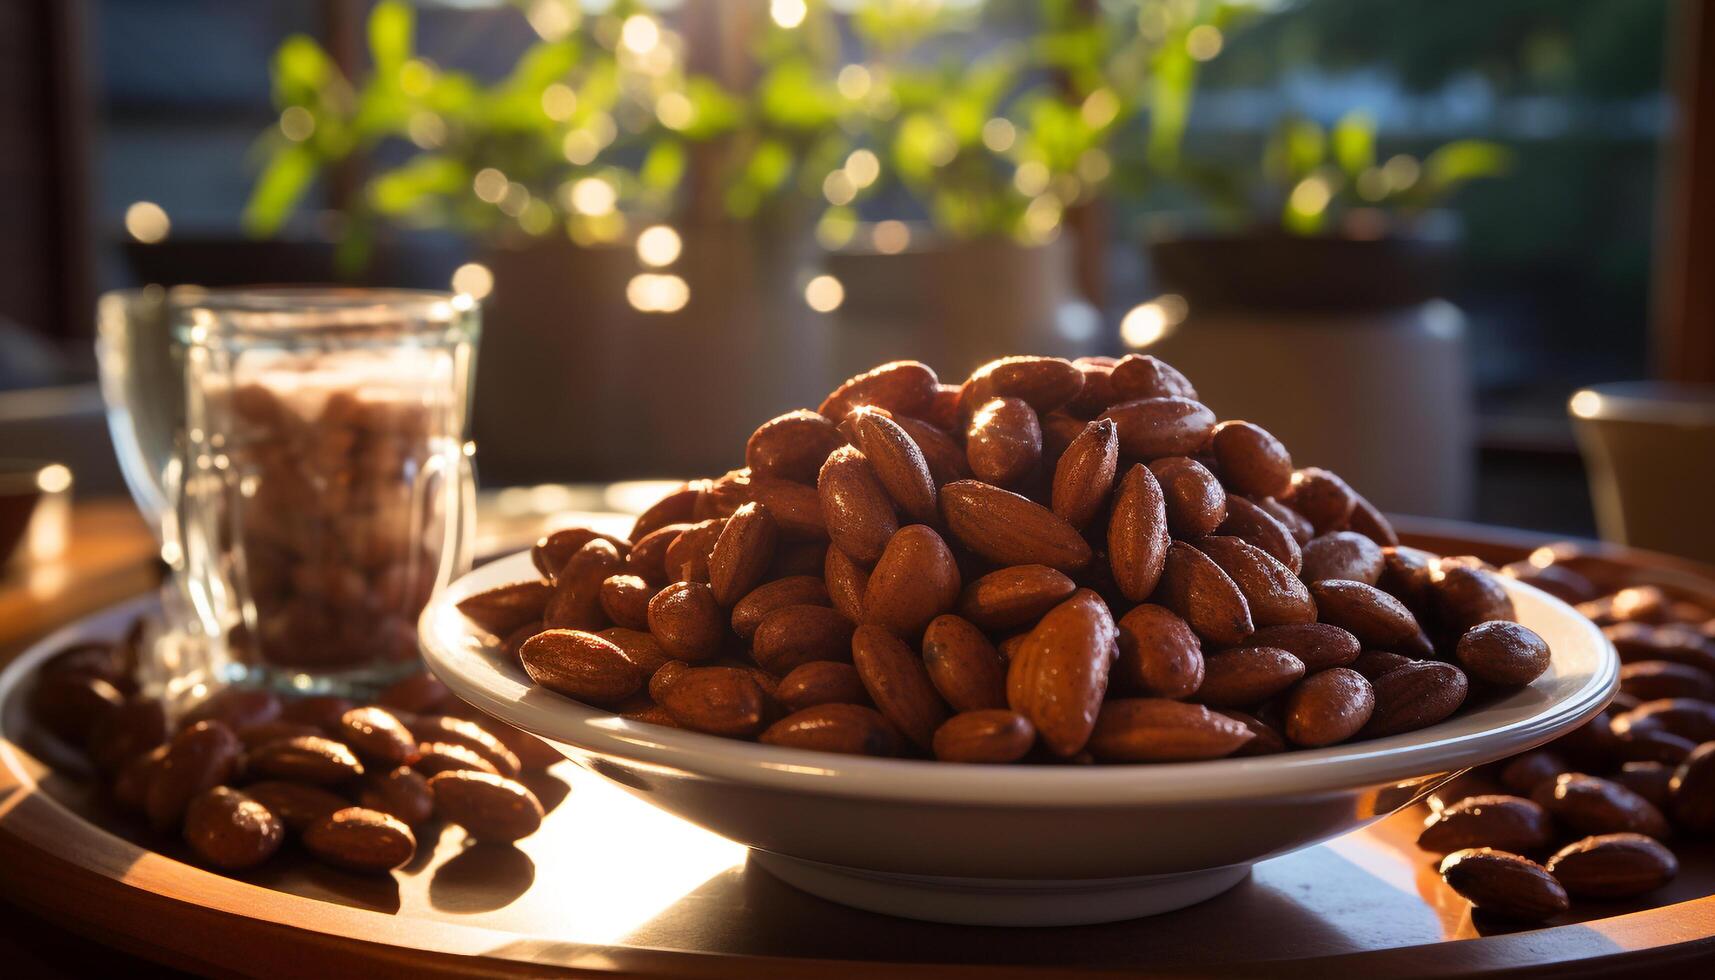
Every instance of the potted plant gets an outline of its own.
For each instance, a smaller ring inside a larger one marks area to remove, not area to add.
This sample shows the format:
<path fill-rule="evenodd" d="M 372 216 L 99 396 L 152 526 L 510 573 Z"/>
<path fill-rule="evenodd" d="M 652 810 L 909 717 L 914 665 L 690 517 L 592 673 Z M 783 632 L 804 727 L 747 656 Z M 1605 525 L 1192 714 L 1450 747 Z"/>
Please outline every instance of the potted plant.
<path fill-rule="evenodd" d="M 1226 417 L 1261 417 L 1309 463 L 1329 467 L 1362 484 L 1380 507 L 1412 513 L 1463 517 L 1473 492 L 1474 409 L 1461 312 L 1444 297 L 1456 252 L 1457 228 L 1440 206 L 1466 182 L 1504 171 L 1510 156 L 1501 146 L 1478 140 L 1452 141 L 1419 158 L 1406 154 L 1378 155 L 1373 120 L 1354 111 L 1327 129 L 1308 119 L 1288 118 L 1270 136 L 1259 171 L 1246 173 L 1190 162 L 1181 169 L 1182 180 L 1210 205 L 1204 228 L 1156 234 L 1149 243 L 1150 260 L 1162 297 L 1133 311 L 1121 328 L 1126 340 L 1200 378 L 1200 395 Z M 1396 451 L 1401 441 L 1414 447 L 1407 455 Z"/>

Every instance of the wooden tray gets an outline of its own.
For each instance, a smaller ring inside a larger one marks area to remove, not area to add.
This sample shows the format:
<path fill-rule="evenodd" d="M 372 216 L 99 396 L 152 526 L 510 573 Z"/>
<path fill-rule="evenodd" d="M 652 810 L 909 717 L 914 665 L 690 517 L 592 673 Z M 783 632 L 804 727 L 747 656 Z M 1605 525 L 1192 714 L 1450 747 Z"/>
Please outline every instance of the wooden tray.
<path fill-rule="evenodd" d="M 1472 920 L 1466 903 L 1442 886 L 1430 859 L 1411 846 L 1424 813 L 1413 810 L 1319 847 L 1257 865 L 1249 881 L 1203 905 L 1153 918 L 1096 927 L 1012 930 L 927 924 L 846 909 L 797 892 L 747 862 L 745 849 L 649 807 L 589 772 L 562 763 L 533 786 L 551 811 L 543 831 L 514 847 L 470 846 L 456 827 L 423 842 L 418 860 L 389 878 L 367 878 L 330 870 L 288 854 L 246 879 L 230 878 L 184 863 L 182 849 L 128 824 L 101 801 L 51 742 L 28 726 L 20 699 L 29 672 L 47 648 L 80 636 L 116 636 L 148 602 L 139 600 L 82 621 L 8 667 L 0 679 L 0 888 L 8 900 L 110 945 L 157 961 L 199 971 L 305 975 L 631 973 L 696 976 L 996 975 L 1047 968 L 1226 976 L 1415 976 L 1544 970 L 1554 975 L 1647 974 L 1715 961 L 1715 843 L 1680 848 L 1683 873 L 1648 906 L 1644 903 L 1584 904 L 1549 928 L 1507 930 Z M 1419 525 L 1416 544 L 1510 561 L 1539 541 L 1474 532 L 1466 526 Z M 1715 578 L 1687 563 L 1606 550 L 1604 560 L 1628 580 L 1664 576 L 1681 589 L 1715 597 Z"/>

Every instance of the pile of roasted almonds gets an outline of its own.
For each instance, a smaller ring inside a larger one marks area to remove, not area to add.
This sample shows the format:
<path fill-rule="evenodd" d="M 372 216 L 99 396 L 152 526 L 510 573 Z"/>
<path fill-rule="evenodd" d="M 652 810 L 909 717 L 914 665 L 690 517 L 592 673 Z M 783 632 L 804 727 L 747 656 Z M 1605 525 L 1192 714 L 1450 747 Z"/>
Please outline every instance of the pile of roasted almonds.
<path fill-rule="evenodd" d="M 1485 915 L 1536 922 L 1568 911 L 1571 901 L 1634 899 L 1662 886 L 1677 874 L 1680 862 L 1665 841 L 1715 835 L 1715 610 L 1646 585 L 1604 593 L 1580 568 L 1582 557 L 1570 546 L 1540 549 L 1532 559 L 1500 570 L 1560 596 L 1598 624 L 1618 648 L 1622 662 L 1621 690 L 1607 709 L 1579 729 L 1546 746 L 1468 775 L 1430 800 L 1434 812 L 1418 840 L 1419 848 L 1444 857 L 1439 867 L 1446 882 Z"/>
<path fill-rule="evenodd" d="M 196 704 L 172 726 L 164 702 L 136 690 L 136 630 L 119 642 L 82 642 L 53 655 L 39 670 L 30 694 L 31 718 L 69 747 L 79 748 L 106 783 L 117 808 L 141 818 L 157 834 L 180 834 L 200 862 L 230 872 L 258 867 L 279 851 L 291 831 L 317 860 L 350 871 L 382 873 L 411 861 L 421 832 L 440 819 L 460 825 L 473 840 L 510 843 L 535 832 L 544 817 L 541 802 L 517 777 L 544 768 L 560 757 L 542 741 L 470 709 L 427 673 L 412 674 L 363 707 L 338 697 L 312 695 L 284 701 L 271 691 L 227 688 Z"/>
<path fill-rule="evenodd" d="M 1282 751 L 1407 732 L 1444 720 L 1475 695 L 1527 685 L 1550 663 L 1546 643 L 1516 620 L 1510 597 L 1487 568 L 1400 547 L 1387 519 L 1331 471 L 1295 467 L 1284 445 L 1251 421 L 1219 421 L 1183 375 L 1151 355 L 1120 358 L 1008 357 L 985 364 L 960 385 L 945 385 L 921 362 L 892 362 L 846 381 L 814 411 L 796 410 L 763 423 L 747 441 L 744 468 L 679 487 L 638 518 L 628 540 L 573 528 L 544 537 L 533 550 L 541 577 L 466 598 L 459 609 L 498 638 L 536 684 L 631 718 L 777 745 L 873 755 L 922 755 L 953 762 L 1163 762 Z"/>

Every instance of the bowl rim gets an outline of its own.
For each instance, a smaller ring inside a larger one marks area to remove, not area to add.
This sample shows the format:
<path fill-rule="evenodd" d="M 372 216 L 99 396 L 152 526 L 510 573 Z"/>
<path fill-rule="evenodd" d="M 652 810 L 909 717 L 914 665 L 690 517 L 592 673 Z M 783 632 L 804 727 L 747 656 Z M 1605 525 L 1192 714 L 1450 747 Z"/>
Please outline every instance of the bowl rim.
<path fill-rule="evenodd" d="M 857 756 L 766 745 L 629 720 L 531 684 L 517 668 L 503 665 L 480 629 L 464 619 L 454 605 L 471 593 L 537 576 L 526 551 L 478 568 L 439 592 L 419 619 L 419 640 L 427 665 L 462 699 L 512 725 L 594 756 L 613 756 L 637 765 L 766 788 L 888 801 L 1037 808 L 1127 806 L 1236 800 L 1281 794 L 1330 793 L 1468 768 L 1537 747 L 1597 715 L 1618 688 L 1619 661 L 1613 646 L 1599 628 L 1558 599 L 1517 580 L 1498 576 L 1504 587 L 1568 621 L 1593 648 L 1596 665 L 1582 684 L 1526 716 L 1495 728 L 1460 732 L 1457 718 L 1401 735 L 1280 754 L 1193 762 L 1088 766 L 1005 766 Z"/>

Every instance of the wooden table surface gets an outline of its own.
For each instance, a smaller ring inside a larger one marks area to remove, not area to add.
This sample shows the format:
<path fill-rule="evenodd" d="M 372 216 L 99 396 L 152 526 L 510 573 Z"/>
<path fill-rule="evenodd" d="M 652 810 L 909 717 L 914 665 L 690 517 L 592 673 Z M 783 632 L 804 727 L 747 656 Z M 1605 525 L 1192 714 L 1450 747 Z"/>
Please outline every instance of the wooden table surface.
<path fill-rule="evenodd" d="M 801 893 L 748 865 L 744 848 L 656 810 L 593 774 L 565 763 L 538 777 L 534 787 L 552 811 L 543 831 L 512 848 L 471 846 L 457 828 L 447 828 L 400 874 L 387 878 L 357 878 L 293 858 L 279 859 L 244 881 L 180 864 L 176 848 L 118 822 L 84 782 L 49 769 L 53 753 L 19 737 L 21 707 L 13 691 L 0 719 L 23 750 L 7 762 L 26 767 L 42 791 L 27 798 L 0 793 L 0 860 L 51 889 L 74 889 L 89 896 L 72 929 L 99 929 L 116 916 L 158 916 L 174 929 L 203 930 L 211 944 L 206 958 L 186 957 L 176 935 L 155 944 L 132 936 L 120 943 L 153 959 L 137 959 L 46 921 L 32 891 L 20 896 L 30 908 L 0 914 L 0 961 L 10 975 L 136 975 L 160 972 L 156 959 L 203 971 L 243 971 L 246 961 L 322 971 L 354 968 L 354 956 L 366 956 L 365 974 L 512 971 L 525 960 L 539 968 L 715 976 L 912 974 L 1068 967 L 1227 975 L 1320 976 L 1339 971 L 1346 955 L 1372 950 L 1366 970 L 1394 977 L 1457 968 L 1480 972 L 1569 957 L 1587 968 L 1612 967 L 1629 951 L 1681 944 L 1675 958 L 1707 955 L 1712 946 L 1682 945 L 1715 935 L 1715 849 L 1707 843 L 1682 850 L 1687 871 L 1656 899 L 1680 903 L 1678 915 L 1640 903 L 1585 907 L 1552 930 L 1516 930 L 1472 919 L 1467 904 L 1444 888 L 1428 859 L 1411 846 L 1423 813 L 1409 810 L 1360 833 L 1262 864 L 1236 889 L 1200 906 L 1132 923 L 1050 930 L 1010 930 L 925 924 L 844 908 Z M 19 619 L 0 616 L 0 656 L 9 659 L 23 639 L 150 585 L 153 547 L 140 521 L 107 504 L 80 510 L 76 569 L 0 588 L 0 610 L 24 611 Z M 393 956 L 348 936 L 464 955 Z M 59 855 L 56 824 L 70 813 L 89 820 Z M 299 922 L 299 930 L 237 926 L 263 904 L 274 923 Z M 1419 532 L 1460 541 L 1460 526 L 1425 525 Z M 110 886 L 117 879 L 137 894 L 116 904 Z M 1494 548 L 1516 548 L 1530 539 L 1497 535 Z M 1254 962 L 1264 952 L 1273 963 L 1259 971 Z M 1679 969 L 1658 959 L 1649 970 Z"/>

